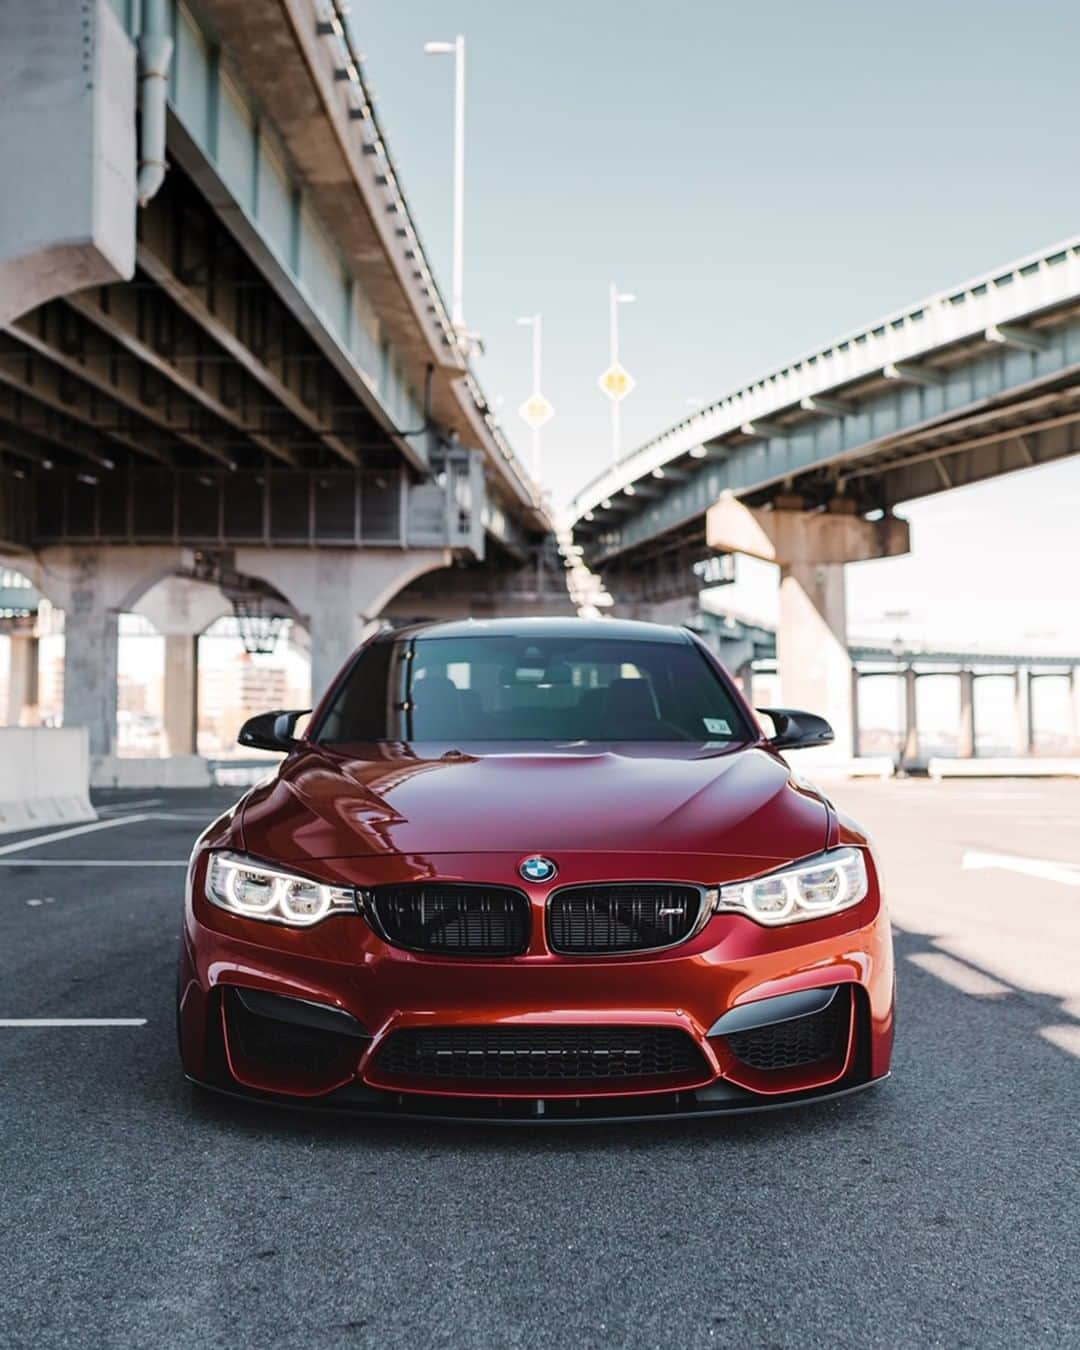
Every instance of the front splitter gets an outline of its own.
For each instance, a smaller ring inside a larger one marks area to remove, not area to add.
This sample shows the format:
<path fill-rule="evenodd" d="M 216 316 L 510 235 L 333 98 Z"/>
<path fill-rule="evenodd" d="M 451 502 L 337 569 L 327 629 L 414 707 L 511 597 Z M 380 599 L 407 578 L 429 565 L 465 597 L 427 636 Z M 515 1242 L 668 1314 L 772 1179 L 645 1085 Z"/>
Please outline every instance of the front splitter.
<path fill-rule="evenodd" d="M 648 1110 L 632 1109 L 611 1114 L 603 1114 L 604 1100 L 596 1101 L 598 1113 L 556 1111 L 556 1099 L 517 1099 L 515 1106 L 531 1108 L 516 1115 L 506 1111 L 493 1113 L 482 1099 L 455 1111 L 446 1110 L 440 1097 L 421 1098 L 429 1105 L 421 1110 L 414 1104 L 419 1094 L 397 1094 L 364 1089 L 365 1100 L 350 1099 L 346 1088 L 321 1099 L 287 1099 L 282 1096 L 232 1088 L 187 1077 L 194 1086 L 249 1105 L 265 1105 L 279 1109 L 333 1117 L 455 1124 L 550 1126 L 683 1121 L 780 1111 L 822 1104 L 859 1093 L 884 1082 L 890 1074 L 852 1085 L 819 1092 L 797 1093 L 763 1099 L 737 1089 L 741 1095 L 721 1101 L 699 1100 L 709 1089 L 664 1095 L 667 1100 Z M 464 1098 L 457 1101 L 470 1104 L 474 1099 Z"/>

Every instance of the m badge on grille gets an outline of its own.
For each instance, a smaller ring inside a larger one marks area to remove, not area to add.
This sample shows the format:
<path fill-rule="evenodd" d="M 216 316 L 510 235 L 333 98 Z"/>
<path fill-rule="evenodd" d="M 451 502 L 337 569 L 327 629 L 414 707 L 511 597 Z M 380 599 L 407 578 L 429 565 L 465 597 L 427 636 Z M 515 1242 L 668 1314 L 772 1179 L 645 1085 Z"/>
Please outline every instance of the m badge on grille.
<path fill-rule="evenodd" d="M 538 855 L 534 855 L 524 859 L 519 865 L 519 873 L 526 881 L 534 883 L 542 883 L 552 880 L 557 874 L 557 866 L 554 861 L 546 857 Z"/>

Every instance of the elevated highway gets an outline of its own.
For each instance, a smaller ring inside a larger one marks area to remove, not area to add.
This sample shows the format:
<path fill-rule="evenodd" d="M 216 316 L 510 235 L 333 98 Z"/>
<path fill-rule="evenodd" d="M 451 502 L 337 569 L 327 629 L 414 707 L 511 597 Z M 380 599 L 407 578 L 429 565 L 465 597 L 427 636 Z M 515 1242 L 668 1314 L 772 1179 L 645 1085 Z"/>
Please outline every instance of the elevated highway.
<path fill-rule="evenodd" d="M 594 479 L 577 496 L 573 509 L 575 542 L 621 608 L 646 616 L 662 602 L 691 600 L 709 582 L 705 562 L 716 555 L 745 553 L 779 564 L 781 571 L 779 658 L 786 700 L 826 710 L 839 729 L 852 725 L 843 564 L 907 552 L 911 545 L 907 523 L 896 514 L 897 504 L 1070 456 L 1080 450 L 1080 238 L 1073 238 L 919 302 L 786 365 L 683 420 Z"/>
<path fill-rule="evenodd" d="M 1033 755 L 1038 749 L 1040 690 L 1045 680 L 1067 683 L 1068 718 L 1065 724 L 1057 726 L 1053 749 L 1080 759 L 1080 653 L 927 646 L 899 641 L 889 644 L 856 639 L 848 642 L 847 654 L 851 664 L 851 753 L 855 759 L 867 749 L 861 725 L 859 688 L 864 680 L 889 679 L 902 682 L 900 727 L 894 757 L 898 769 L 924 769 L 928 757 L 919 714 L 918 681 L 944 676 L 956 680 L 959 697 L 955 739 L 956 757 L 973 761 L 978 755 L 980 725 L 977 716 L 976 691 L 979 680 L 1009 678 L 1013 688 L 1013 723 L 1010 744 L 1016 756 Z M 717 653 L 736 677 L 749 700 L 754 701 L 755 676 L 770 677 L 777 669 L 777 629 L 744 617 L 702 610 L 691 625 Z"/>
<path fill-rule="evenodd" d="M 21 184 L 22 205 L 0 216 L 0 556 L 65 613 L 65 721 L 89 726 L 93 753 L 108 757 L 115 741 L 117 614 L 128 609 L 148 614 L 176 647 L 166 702 L 190 709 L 195 679 L 191 641 L 202 625 L 230 609 L 292 617 L 309 629 L 316 695 L 362 632 L 393 600 L 404 613 L 466 602 L 495 613 L 553 551 L 551 523 L 537 488 L 511 450 L 469 366 L 470 340 L 449 318 L 338 0 L 287 0 L 271 5 L 205 0 L 191 9 L 175 0 L 43 0 L 0 12 L 0 112 L 6 131 L 0 162 L 4 182 Z M 525 586 L 537 607 L 567 608 L 565 589 Z M 194 718 L 185 715 L 176 751 L 193 752 Z"/>

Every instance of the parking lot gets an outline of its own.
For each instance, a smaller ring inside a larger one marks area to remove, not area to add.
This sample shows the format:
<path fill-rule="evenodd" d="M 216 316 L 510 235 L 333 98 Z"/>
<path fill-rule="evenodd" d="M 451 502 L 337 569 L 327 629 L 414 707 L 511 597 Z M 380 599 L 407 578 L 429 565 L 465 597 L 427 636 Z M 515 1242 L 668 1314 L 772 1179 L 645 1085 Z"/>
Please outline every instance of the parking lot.
<path fill-rule="evenodd" d="M 1080 783 L 902 781 L 836 785 L 834 798 L 872 831 L 884 857 L 899 952 L 899 1032 L 893 1079 L 875 1091 L 799 1112 L 660 1125 L 505 1128 L 329 1120 L 195 1095 L 179 1074 L 173 1026 L 174 964 L 184 862 L 195 834 L 236 793 L 101 794 L 99 825 L 0 838 L 1 1290 L 0 1341 L 9 1346 L 811 1346 L 1076 1346 L 1080 1341 L 1077 1289 L 1077 1122 L 1080 1082 Z"/>

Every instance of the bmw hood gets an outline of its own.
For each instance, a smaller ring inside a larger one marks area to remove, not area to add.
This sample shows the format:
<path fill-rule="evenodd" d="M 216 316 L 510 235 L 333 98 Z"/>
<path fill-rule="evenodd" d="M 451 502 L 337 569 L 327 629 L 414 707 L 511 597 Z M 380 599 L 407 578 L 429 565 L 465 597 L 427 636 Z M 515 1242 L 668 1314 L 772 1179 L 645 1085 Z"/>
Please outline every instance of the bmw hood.
<path fill-rule="evenodd" d="M 251 791 L 242 813 L 243 846 L 253 854 L 281 862 L 400 854 L 505 852 L 555 854 L 565 851 L 718 854 L 788 862 L 826 847 L 830 815 L 822 798 L 809 786 L 793 779 L 783 760 L 758 747 L 708 750 L 699 746 L 637 745 L 499 748 L 496 752 L 459 750 L 421 754 L 418 747 L 385 744 L 349 750 L 310 745 L 290 754 L 275 777 Z"/>

